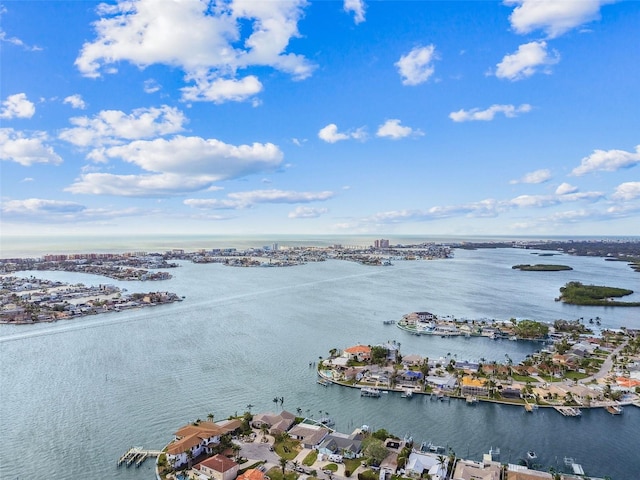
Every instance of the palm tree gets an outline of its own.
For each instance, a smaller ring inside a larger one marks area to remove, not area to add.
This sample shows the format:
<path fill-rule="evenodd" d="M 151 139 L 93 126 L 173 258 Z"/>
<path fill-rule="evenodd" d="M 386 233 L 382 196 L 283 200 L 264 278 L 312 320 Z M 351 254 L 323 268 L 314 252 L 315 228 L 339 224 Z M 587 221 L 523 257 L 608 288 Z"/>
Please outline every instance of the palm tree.
<path fill-rule="evenodd" d="M 255 405 L 249 404 L 246 407 L 248 412 L 251 413 L 251 410 L 254 406 Z"/>
<path fill-rule="evenodd" d="M 213 422 L 214 418 L 214 414 L 212 413 L 208 413 L 207 418 L 210 421 L 208 422 Z"/>
<path fill-rule="evenodd" d="M 273 401 L 273 402 L 277 407 L 278 401 L 279 403 L 279 399 L 278 397 L 274 397 L 272 401 Z"/>
<path fill-rule="evenodd" d="M 287 463 L 287 459 L 283 457 L 282 456 L 279 460 L 279 463 L 282 469 L 282 473 L 284 477 L 285 474 L 285 471 Z"/>
<path fill-rule="evenodd" d="M 303 416 L 302 415 L 302 409 L 299 407 L 297 407 L 296 411 L 299 417 Z"/>

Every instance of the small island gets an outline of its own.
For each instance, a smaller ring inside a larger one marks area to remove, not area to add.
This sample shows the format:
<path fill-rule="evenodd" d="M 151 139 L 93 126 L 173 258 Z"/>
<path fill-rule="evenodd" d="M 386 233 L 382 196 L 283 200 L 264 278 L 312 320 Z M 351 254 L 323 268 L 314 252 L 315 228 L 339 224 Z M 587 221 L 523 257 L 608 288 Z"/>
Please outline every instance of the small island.
<path fill-rule="evenodd" d="M 517 269 L 523 271 L 558 271 L 573 270 L 573 268 L 569 266 L 564 265 L 550 264 L 537 264 L 533 265 L 527 264 L 512 265 L 512 269 Z"/>
<path fill-rule="evenodd" d="M 640 306 L 640 302 L 627 302 L 612 300 L 612 298 L 618 298 L 632 294 L 633 290 L 612 287 L 591 285 L 583 285 L 581 282 L 568 282 L 564 287 L 560 288 L 561 295 L 555 300 L 574 305 L 601 306 Z"/>

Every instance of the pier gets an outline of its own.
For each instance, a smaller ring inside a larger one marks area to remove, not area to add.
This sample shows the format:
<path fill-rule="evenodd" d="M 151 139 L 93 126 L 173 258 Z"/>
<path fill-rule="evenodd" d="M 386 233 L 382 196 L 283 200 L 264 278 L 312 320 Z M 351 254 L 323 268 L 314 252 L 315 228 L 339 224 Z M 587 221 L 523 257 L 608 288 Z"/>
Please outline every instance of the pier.
<path fill-rule="evenodd" d="M 124 464 L 127 468 L 128 467 L 135 464 L 136 467 L 140 467 L 148 457 L 155 457 L 159 456 L 163 452 L 152 450 L 146 450 L 141 447 L 132 447 L 120 457 L 117 463 L 118 468 Z"/>
<path fill-rule="evenodd" d="M 579 417 L 582 413 L 580 409 L 578 408 L 566 406 L 555 406 L 554 409 L 561 413 L 564 416 Z"/>

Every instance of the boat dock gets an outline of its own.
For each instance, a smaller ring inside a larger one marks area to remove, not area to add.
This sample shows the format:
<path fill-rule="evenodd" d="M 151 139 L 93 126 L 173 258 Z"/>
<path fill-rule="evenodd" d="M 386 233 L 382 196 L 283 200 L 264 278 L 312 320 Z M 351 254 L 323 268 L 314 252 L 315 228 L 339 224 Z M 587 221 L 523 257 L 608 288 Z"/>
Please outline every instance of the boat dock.
<path fill-rule="evenodd" d="M 582 413 L 580 409 L 575 407 L 563 406 L 555 406 L 554 409 L 561 413 L 564 416 L 579 417 Z"/>
<path fill-rule="evenodd" d="M 584 471 L 582 466 L 580 464 L 576 463 L 574 459 L 570 457 L 565 457 L 564 460 L 565 465 L 571 467 L 575 475 L 584 475 Z"/>
<path fill-rule="evenodd" d="M 140 467 L 148 457 L 155 457 L 159 456 L 162 452 L 160 451 L 146 450 L 141 447 L 132 447 L 121 456 L 117 463 L 118 468 L 124 464 L 127 468 L 128 467 L 135 464 L 136 467 Z"/>
<path fill-rule="evenodd" d="M 526 412 L 533 412 L 533 411 L 538 409 L 538 406 L 539 405 L 530 403 L 525 400 L 524 407 Z"/>
<path fill-rule="evenodd" d="M 361 387 L 360 392 L 361 396 L 366 397 L 373 397 L 375 398 L 380 397 L 380 390 L 375 388 L 365 387 Z"/>

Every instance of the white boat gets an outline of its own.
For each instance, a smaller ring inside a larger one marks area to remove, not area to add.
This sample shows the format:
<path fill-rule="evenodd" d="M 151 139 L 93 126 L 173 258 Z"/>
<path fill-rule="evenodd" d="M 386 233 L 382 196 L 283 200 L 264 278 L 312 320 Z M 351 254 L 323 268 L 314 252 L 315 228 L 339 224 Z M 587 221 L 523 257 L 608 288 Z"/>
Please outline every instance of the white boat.
<path fill-rule="evenodd" d="M 478 401 L 477 397 L 473 396 L 467 396 L 466 399 L 466 403 L 469 404 L 473 405 L 478 403 Z"/>
<path fill-rule="evenodd" d="M 409 389 L 408 389 L 404 391 L 403 392 L 401 395 L 402 398 L 412 398 L 413 394 L 413 391 Z"/>
<path fill-rule="evenodd" d="M 536 455 L 535 451 L 528 451 L 527 454 L 526 453 L 528 459 L 531 460 L 537 459 L 537 453 Z"/>
<path fill-rule="evenodd" d="M 380 390 L 375 388 L 369 387 L 362 387 L 360 390 L 361 396 L 368 397 L 372 397 L 376 398 L 380 396 Z"/>

